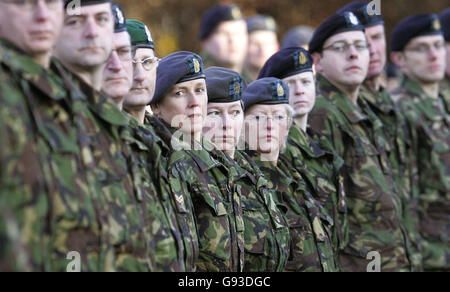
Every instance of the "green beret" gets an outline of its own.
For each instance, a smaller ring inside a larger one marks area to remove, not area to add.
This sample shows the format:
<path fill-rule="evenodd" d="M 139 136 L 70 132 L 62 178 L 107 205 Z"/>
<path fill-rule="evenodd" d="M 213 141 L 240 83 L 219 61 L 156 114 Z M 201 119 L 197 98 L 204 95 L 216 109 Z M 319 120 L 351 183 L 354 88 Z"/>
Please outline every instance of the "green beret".
<path fill-rule="evenodd" d="M 147 48 L 155 50 L 154 49 L 154 43 L 150 32 L 147 26 L 143 23 L 139 21 L 130 19 L 132 20 L 127 19 L 126 22 L 128 33 L 130 34 L 132 46 L 136 47 L 137 48 Z"/>

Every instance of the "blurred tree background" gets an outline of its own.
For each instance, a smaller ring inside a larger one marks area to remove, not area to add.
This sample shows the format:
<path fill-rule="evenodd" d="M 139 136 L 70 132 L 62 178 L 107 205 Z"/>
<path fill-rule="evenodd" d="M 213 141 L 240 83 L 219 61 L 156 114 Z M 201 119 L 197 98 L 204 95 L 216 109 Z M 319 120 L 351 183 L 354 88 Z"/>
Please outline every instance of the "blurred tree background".
<path fill-rule="evenodd" d="M 127 18 L 139 19 L 149 26 L 154 39 L 158 56 L 163 57 L 175 51 L 184 50 L 200 52 L 200 43 L 198 39 L 199 26 L 203 13 L 209 8 L 218 3 L 234 3 L 240 6 L 245 16 L 249 16 L 256 13 L 272 15 L 277 21 L 279 28 L 279 40 L 291 27 L 299 25 L 309 25 L 315 27 L 341 7 L 353 1 L 349 0 L 246 0 L 224 1 L 198 0 L 115 0 L 124 10 Z M 419 0 L 381 0 L 381 9 L 385 20 L 388 37 L 396 24 L 406 16 L 419 13 L 439 13 L 450 6 L 450 0 L 435 0 L 431 1 Z"/>

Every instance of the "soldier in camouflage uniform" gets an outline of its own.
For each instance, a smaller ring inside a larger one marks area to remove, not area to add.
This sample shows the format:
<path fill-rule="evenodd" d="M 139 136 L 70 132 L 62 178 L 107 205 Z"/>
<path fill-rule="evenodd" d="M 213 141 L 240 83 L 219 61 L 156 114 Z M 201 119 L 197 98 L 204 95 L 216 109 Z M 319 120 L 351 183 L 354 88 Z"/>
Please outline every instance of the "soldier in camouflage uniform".
<path fill-rule="evenodd" d="M 201 43 L 202 50 L 201 54 L 205 67 L 218 66 L 228 68 L 241 73 L 243 69 L 248 47 L 248 40 L 247 25 L 239 7 L 235 5 L 222 4 L 218 4 L 206 11 L 201 21 L 199 36 Z"/>
<path fill-rule="evenodd" d="M 361 100 L 365 100 L 361 107 L 370 119 L 373 114 L 377 115 L 373 119 L 377 131 L 382 131 L 382 135 L 375 135 L 379 137 L 385 136 L 386 140 L 378 139 L 382 143 L 392 168 L 392 173 L 402 200 L 402 216 L 404 225 L 408 233 L 408 256 L 414 266 L 414 271 L 422 271 L 421 240 L 419 232 L 419 221 L 417 209 L 418 191 L 418 185 L 416 177 L 417 169 L 416 161 L 411 144 L 411 136 L 405 118 L 383 84 L 382 79 L 387 57 L 386 48 L 386 39 L 383 19 L 381 15 L 369 15 L 368 3 L 358 1 L 349 4 L 340 9 L 338 13 L 348 11 L 354 13 L 365 27 L 365 33 L 369 44 L 370 60 L 368 75 L 360 91 Z M 376 123 L 377 116 L 382 123 L 382 127 Z M 364 106 L 368 106 L 367 110 Z"/>
<path fill-rule="evenodd" d="M 179 249 L 171 227 L 164 216 L 163 206 L 157 204 L 158 200 L 157 193 L 147 171 L 143 171 L 145 163 L 135 150 L 141 146 L 129 129 L 130 119 L 120 111 L 118 107 L 110 101 L 108 96 L 98 91 L 102 85 L 103 68 L 112 50 L 113 26 L 111 4 L 107 1 L 82 1 L 81 15 L 67 15 L 62 35 L 55 48 L 55 54 L 70 72 L 60 71 L 71 92 L 70 101 L 72 108 L 76 109 L 75 116 L 80 133 L 84 135 L 82 141 L 84 145 L 83 151 L 91 150 L 91 154 L 84 156 L 87 170 L 93 182 L 99 182 L 96 192 L 105 213 L 102 219 L 111 227 L 103 229 L 113 259 L 110 264 L 113 270 L 124 271 L 183 271 L 182 264 L 178 253 Z M 83 25 L 86 20 L 90 22 L 92 18 L 102 19 L 95 28 Z M 98 49 L 82 48 L 94 40 Z M 88 27 L 93 30 L 84 31 Z M 80 50 L 85 52 L 80 55 Z"/>
<path fill-rule="evenodd" d="M 245 259 L 244 272 L 283 272 L 289 255 L 289 241 L 290 241 L 288 224 L 283 212 L 278 208 L 276 195 L 274 191 L 269 189 L 267 181 L 258 167 L 244 152 L 236 150 L 239 140 L 244 119 L 242 99 L 242 93 L 246 87 L 246 83 L 238 73 L 229 69 L 218 67 L 209 67 L 205 72 L 208 96 L 208 111 L 203 134 L 218 146 L 217 147 L 237 162 L 232 166 L 238 168 L 238 179 L 237 183 L 241 190 L 243 215 L 245 231 Z"/>
<path fill-rule="evenodd" d="M 158 202 L 150 205 L 162 204 L 172 227 L 173 233 L 177 240 L 179 261 L 182 265 L 179 270 L 189 272 L 195 271 L 198 254 L 198 240 L 195 225 L 190 223 L 194 223 L 192 205 L 187 205 L 181 210 L 171 190 L 170 184 L 181 184 L 166 171 L 169 148 L 156 134 L 148 122 L 149 117 L 145 107 L 151 102 L 155 90 L 156 72 L 158 61 L 154 54 L 154 44 L 149 30 L 144 23 L 134 20 L 126 20 L 126 26 L 131 37 L 134 55 L 134 69 L 133 84 L 130 92 L 126 95 L 124 103 L 130 118 L 130 127 L 134 133 L 133 138 L 137 140 L 133 152 L 139 154 L 142 167 L 149 169 L 143 172 L 143 176 L 151 176 L 151 180 L 158 186 Z M 162 250 L 159 257 L 165 256 Z M 159 221 L 168 220 L 163 217 Z M 146 90 L 138 89 L 146 87 Z"/>
<path fill-rule="evenodd" d="M 439 15 L 442 29 L 444 34 L 444 36 L 446 43 L 447 58 L 446 59 L 446 74 L 445 79 L 441 82 L 440 86 L 442 90 L 450 90 L 450 8 L 448 8 Z"/>
<path fill-rule="evenodd" d="M 401 199 L 392 178 L 391 168 L 384 148 L 377 142 L 382 134 L 375 131 L 377 124 L 381 125 L 381 121 L 373 120 L 375 113 L 369 118 L 362 110 L 359 88 L 366 76 L 370 58 L 364 28 L 352 11 L 341 14 L 336 14 L 324 21 L 316 31 L 310 45 L 310 51 L 315 62 L 318 73 L 318 95 L 315 107 L 308 120 L 312 129 L 326 146 L 344 159 L 344 165 L 340 172 L 343 176 L 347 202 L 347 215 L 349 239 L 347 245 L 339 254 L 340 264 L 344 271 L 366 271 L 370 262 L 366 258 L 370 252 L 379 252 L 382 271 L 410 271 L 411 267 L 406 250 L 406 235 L 401 218 Z"/>
<path fill-rule="evenodd" d="M 67 95 L 63 82 L 55 73 L 55 62 L 51 69 L 50 51 L 61 28 L 63 17 L 62 2 L 40 5 L 39 11 L 31 1 L 23 4 L 9 3 L 0 3 L 2 16 L 3 21 L 17 23 L 10 26 L 2 22 L 0 90 L 1 123 L 4 128 L 2 139 L 5 144 L 2 150 L 2 169 L 0 203 L 7 212 L 2 215 L 7 220 L 1 232 L 7 231 L 6 238 L 14 243 L 9 246 L 14 249 L 6 263 L 6 270 L 65 271 L 68 263 L 66 257 L 69 251 L 78 251 L 81 256 L 81 267 L 83 271 L 109 270 L 112 256 L 107 239 L 102 232 L 102 228 L 109 229 L 108 225 L 102 223 L 101 203 L 96 197 L 95 188 L 90 188 L 90 178 L 84 168 L 81 147 L 81 139 L 76 130 L 76 125 L 72 123 L 72 112 L 65 99 Z M 35 28 L 42 26 L 51 27 L 52 31 L 45 37 L 37 38 L 26 34 L 27 23 Z M 6 245 L 1 244 L 1 261 L 3 265 Z M 85 155 L 91 154 L 87 148 Z"/>
<path fill-rule="evenodd" d="M 322 206 L 309 192 L 302 177 L 285 157 L 280 156 L 280 152 L 284 152 L 285 145 L 292 117 L 292 110 L 289 104 L 289 90 L 286 84 L 277 78 L 263 78 L 251 83 L 243 95 L 243 99 L 245 107 L 245 136 L 248 147 L 247 153 L 257 164 L 261 169 L 269 183 L 270 188 L 277 191 L 277 199 L 287 210 L 287 217 L 289 224 L 291 238 L 290 243 L 290 255 L 285 271 L 300 272 L 333 272 L 338 271 L 330 232 L 333 225 L 333 221 Z"/>
<path fill-rule="evenodd" d="M 404 73 L 405 77 L 400 87 L 391 93 L 397 102 L 407 120 L 412 142 L 413 154 L 417 159 L 419 194 L 420 233 L 423 239 L 423 263 L 425 271 L 448 271 L 450 267 L 450 141 L 450 91 L 439 89 L 439 83 L 443 80 L 445 72 L 445 44 L 438 16 L 430 14 L 420 14 L 408 18 L 402 21 L 393 31 L 391 49 L 394 60 Z"/>
<path fill-rule="evenodd" d="M 197 55 L 189 52 L 177 52 L 162 59 L 158 67 L 155 95 L 151 105 L 155 116 L 150 121 L 157 134 L 171 149 L 169 156 L 167 172 L 176 179 L 176 183 L 170 185 L 181 210 L 186 210 L 186 205 L 193 204 L 200 249 L 198 264 L 198 271 L 242 271 L 244 264 L 244 224 L 242 214 L 240 188 L 235 184 L 238 174 L 231 161 L 225 154 L 215 149 L 214 145 L 202 137 L 202 130 L 207 108 L 206 84 L 204 79 L 202 59 Z"/>
<path fill-rule="evenodd" d="M 345 240 L 348 235 L 345 231 L 346 217 L 346 199 L 339 170 L 343 165 L 343 161 L 339 156 L 333 155 L 332 150 L 327 150 L 311 137 L 311 129 L 307 127 L 308 114 L 314 106 L 316 94 L 315 89 L 315 82 L 312 67 L 312 59 L 309 53 L 301 48 L 288 48 L 280 51 L 271 57 L 266 63 L 259 74 L 259 78 L 271 77 L 280 78 L 289 86 L 290 92 L 289 102 L 295 112 L 293 126 L 290 128 L 286 152 L 282 154 L 295 168 L 302 176 L 310 193 L 321 203 L 332 216 L 335 224 L 333 230 L 333 243 L 337 254 L 339 248 L 345 248 Z"/>

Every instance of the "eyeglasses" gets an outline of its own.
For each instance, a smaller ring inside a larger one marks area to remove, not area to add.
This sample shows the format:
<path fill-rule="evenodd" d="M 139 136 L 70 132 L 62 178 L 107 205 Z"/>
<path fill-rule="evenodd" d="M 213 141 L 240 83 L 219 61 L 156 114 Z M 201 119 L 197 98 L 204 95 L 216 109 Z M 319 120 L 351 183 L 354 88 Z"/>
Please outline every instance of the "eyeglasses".
<path fill-rule="evenodd" d="M 31 11 L 35 9 L 38 5 L 38 1 L 44 1 L 48 8 L 51 9 L 57 9 L 62 2 L 62 0 L 4 0 L 0 0 L 0 3 L 10 4 L 18 6 L 22 9 L 24 10 Z"/>
<path fill-rule="evenodd" d="M 436 51 L 440 51 L 444 49 L 445 47 L 445 46 L 444 42 L 438 42 L 434 44 L 430 46 L 431 45 L 424 44 L 418 45 L 414 47 L 404 49 L 407 51 L 423 54 L 430 53 L 432 48 L 434 48 Z"/>
<path fill-rule="evenodd" d="M 368 43 L 364 41 L 358 41 L 352 44 L 349 44 L 345 42 L 337 42 L 327 47 L 323 48 L 323 50 L 330 50 L 340 54 L 349 52 L 350 47 L 354 47 L 358 52 L 362 52 L 368 49 L 369 47 Z"/>
<path fill-rule="evenodd" d="M 161 59 L 160 59 L 156 57 L 151 57 L 140 61 L 132 60 L 135 70 L 137 65 L 137 64 L 141 64 L 146 71 L 150 71 L 155 70 L 158 65 Z"/>

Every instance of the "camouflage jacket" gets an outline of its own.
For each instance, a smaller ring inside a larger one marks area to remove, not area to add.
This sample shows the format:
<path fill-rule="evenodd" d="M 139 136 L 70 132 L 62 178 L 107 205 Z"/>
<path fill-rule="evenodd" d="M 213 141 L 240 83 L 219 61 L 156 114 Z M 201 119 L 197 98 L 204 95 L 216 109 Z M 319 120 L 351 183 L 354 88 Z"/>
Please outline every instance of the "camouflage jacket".
<path fill-rule="evenodd" d="M 269 189 L 268 182 L 259 168 L 244 152 L 236 151 L 235 156 L 235 160 L 240 173 L 243 173 L 237 183 L 242 195 L 242 205 L 245 230 L 245 259 L 244 272 L 280 272 L 284 271 L 289 255 L 289 245 L 290 241 L 289 226 L 284 213 L 281 209 L 275 192 Z"/>
<path fill-rule="evenodd" d="M 261 161 L 259 155 L 253 151 L 247 151 L 248 155 L 256 162 L 264 174 L 269 183 L 271 189 L 276 190 L 279 202 L 284 205 L 287 210 L 286 214 L 289 224 L 291 239 L 289 260 L 286 267 L 286 271 L 295 272 L 334 272 L 338 271 L 335 259 L 330 230 L 333 225 L 333 221 L 318 201 L 313 198 L 311 194 L 307 191 L 305 183 L 301 176 L 284 157 L 281 157 L 276 168 L 269 162 Z"/>
<path fill-rule="evenodd" d="M 349 241 L 347 247 L 339 255 L 341 267 L 346 271 L 366 271 L 369 262 L 366 258 L 369 252 L 376 251 L 381 255 L 381 271 L 409 271 L 411 267 L 406 250 L 405 239 L 405 232 L 401 219 L 401 201 L 395 185 L 392 180 L 391 168 L 383 145 L 374 141 L 380 139 L 379 133 L 375 133 L 373 121 L 366 116 L 357 105 L 353 104 L 349 98 L 319 74 L 318 79 L 318 89 L 319 93 L 315 107 L 309 118 L 310 127 L 319 135 L 317 139 L 344 159 L 344 166 L 341 170 L 344 180 L 344 185 L 347 196 L 347 218 L 349 231 Z M 381 126 L 381 120 L 377 122 Z"/>
<path fill-rule="evenodd" d="M 392 175 L 402 202 L 401 214 L 402 220 L 408 235 L 407 250 L 409 258 L 413 265 L 415 271 L 422 271 L 421 240 L 419 232 L 419 219 L 417 206 L 418 198 L 418 182 L 416 156 L 413 153 L 411 142 L 411 134 L 404 117 L 399 108 L 385 88 L 382 87 L 377 93 L 365 85 L 361 87 L 360 96 L 360 105 L 367 117 L 373 121 L 375 132 L 379 132 L 382 134 L 375 134 L 376 140 L 385 150 L 392 170 Z M 378 121 L 382 122 L 381 126 Z"/>
<path fill-rule="evenodd" d="M 333 232 L 333 242 L 336 254 L 340 248 L 344 248 L 348 239 L 346 224 L 346 214 L 347 210 L 346 205 L 346 195 L 343 186 L 343 179 L 339 174 L 339 170 L 343 165 L 343 160 L 339 156 L 335 155 L 329 150 L 325 150 L 318 142 L 313 140 L 310 135 L 294 125 L 290 128 L 286 152 L 282 154 L 302 176 L 306 184 L 308 191 L 314 196 L 333 218 L 334 223 Z"/>
<path fill-rule="evenodd" d="M 82 271 L 97 271 L 114 269 L 111 265 L 112 257 L 107 239 L 102 233 L 102 221 L 102 206 L 97 197 L 96 189 L 90 188 L 91 179 L 85 170 L 83 155 L 91 156 L 90 150 L 82 151 L 82 139 L 72 121 L 72 106 L 66 101 L 67 94 L 62 80 L 51 70 L 46 70 L 39 66 L 30 58 L 5 41 L 1 41 L 0 50 L 1 71 L 0 76 L 0 115 L 5 134 L 2 138 L 5 144 L 2 150 L 2 169 L 0 206 L 8 211 L 5 217 L 8 223 L 6 227 L 7 237 L 20 245 L 26 252 L 21 255 L 8 258 L 7 270 L 53 271 L 65 271 L 70 261 L 65 258 L 72 251 L 78 252 L 81 258 L 80 267 Z"/>
<path fill-rule="evenodd" d="M 143 206 L 144 230 L 141 231 L 149 236 L 149 256 L 152 264 L 151 271 L 183 272 L 195 272 L 195 260 L 192 254 L 191 247 L 198 249 L 198 239 L 191 237 L 189 232 L 181 232 L 183 227 L 179 222 L 179 216 L 169 192 L 169 177 L 164 168 L 167 163 L 164 154 L 168 151 L 167 147 L 155 133 L 151 127 L 140 125 L 134 117 L 127 115 L 130 121 L 128 131 L 123 131 L 123 139 L 131 150 L 129 165 L 133 176 L 134 185 Z M 191 242 L 185 247 L 184 240 Z M 191 209 L 189 215 L 193 217 Z"/>
<path fill-rule="evenodd" d="M 182 205 L 193 204 L 196 222 L 190 222 L 190 225 L 194 225 L 198 233 L 200 253 L 197 266 L 199 271 L 224 272 L 238 272 L 243 270 L 244 264 L 244 225 L 241 204 L 241 193 L 235 182 L 239 175 L 229 158 L 222 153 L 214 149 L 213 145 L 203 139 L 202 144 L 195 142 L 191 145 L 181 143 L 184 149 L 174 149 L 173 144 L 174 140 L 179 142 L 174 135 L 177 131 L 155 117 L 151 119 L 151 123 L 156 133 L 173 150 L 169 158 L 167 172 L 173 175 L 176 182 L 172 186 L 172 191 L 178 203 Z"/>
<path fill-rule="evenodd" d="M 401 109 L 408 122 L 409 128 L 412 134 L 412 146 L 417 163 L 419 182 L 419 200 L 420 232 L 423 239 L 423 258 L 425 270 L 450 270 L 450 264 L 450 144 L 450 90 L 442 90 L 439 99 L 428 97 L 419 84 L 406 77 L 401 86 L 391 94 L 396 98 Z"/>

